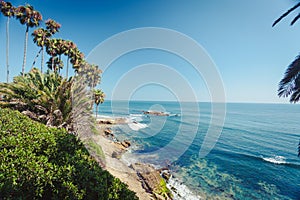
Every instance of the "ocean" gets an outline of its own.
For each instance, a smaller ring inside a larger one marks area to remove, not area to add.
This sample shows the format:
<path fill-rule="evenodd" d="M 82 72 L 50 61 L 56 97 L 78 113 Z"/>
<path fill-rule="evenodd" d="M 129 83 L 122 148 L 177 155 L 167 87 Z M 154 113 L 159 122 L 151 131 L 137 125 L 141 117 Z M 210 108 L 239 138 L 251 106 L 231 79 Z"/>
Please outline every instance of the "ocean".
<path fill-rule="evenodd" d="M 300 159 L 297 155 L 297 149 L 300 137 L 300 105 L 294 104 L 271 104 L 227 103 L 225 120 L 218 139 L 210 152 L 205 157 L 198 155 L 203 143 L 209 127 L 219 126 L 212 123 L 211 103 L 148 102 L 144 101 L 107 101 L 99 107 L 99 117 L 127 117 L 129 125 L 120 125 L 113 128 L 116 136 L 119 140 L 129 139 L 133 144 L 130 150 L 123 155 L 122 159 L 129 164 L 137 161 L 150 163 L 158 168 L 168 166 L 171 170 L 172 176 L 167 185 L 173 189 L 175 199 L 240 199 L 244 200 L 251 199 L 300 199 Z M 168 114 L 168 116 L 143 115 L 142 111 L 157 110 Z"/>

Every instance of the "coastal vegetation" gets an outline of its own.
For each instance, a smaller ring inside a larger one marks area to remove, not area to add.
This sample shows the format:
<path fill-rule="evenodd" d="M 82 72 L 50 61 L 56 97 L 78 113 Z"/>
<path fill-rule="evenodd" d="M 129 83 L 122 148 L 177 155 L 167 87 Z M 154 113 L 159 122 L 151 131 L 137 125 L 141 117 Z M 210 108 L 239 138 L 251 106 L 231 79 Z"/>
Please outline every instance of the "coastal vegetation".
<path fill-rule="evenodd" d="M 86 62 L 84 55 L 73 41 L 53 37 L 59 30 L 61 26 L 57 21 L 49 19 L 43 22 L 42 14 L 29 5 L 14 7 L 10 2 L 0 1 L 0 12 L 7 17 L 6 32 L 6 83 L 0 83 L 0 189 L 1 199 L 115 199 L 137 199 L 135 193 L 129 190 L 127 186 L 101 167 L 104 157 L 101 147 L 97 146 L 93 140 L 89 140 L 89 136 L 95 132 L 95 121 L 93 117 L 92 110 L 94 103 L 103 103 L 105 95 L 101 90 L 96 88 L 100 81 L 100 76 L 102 72 L 97 65 Z M 9 82 L 9 22 L 11 18 L 18 19 L 25 28 L 24 53 L 21 74 L 13 78 L 13 82 Z M 30 71 L 26 72 L 27 47 L 30 32 L 32 28 L 36 28 L 31 35 L 34 43 L 41 48 L 35 57 Z M 63 63 L 62 55 L 67 57 L 67 62 Z M 61 73 L 66 63 L 66 73 Z M 36 62 L 41 57 L 40 67 Z M 70 64 L 74 75 L 70 75 Z M 46 56 L 50 59 L 45 63 Z M 46 63 L 48 69 L 43 69 Z M 46 27 L 40 27 L 43 23 Z"/>
<path fill-rule="evenodd" d="M 1 198 L 6 199 L 35 199 L 39 198 L 56 199 L 129 199 L 127 200 L 137 199 L 133 191 L 128 190 L 126 185 L 122 183 L 100 167 L 98 163 L 89 155 L 89 153 L 80 140 L 72 134 L 68 134 L 65 129 L 54 128 L 50 128 L 40 123 L 34 121 L 16 111 L 8 109 L 0 109 L 0 157 L 1 161 L 0 168 L 0 188 Z"/>

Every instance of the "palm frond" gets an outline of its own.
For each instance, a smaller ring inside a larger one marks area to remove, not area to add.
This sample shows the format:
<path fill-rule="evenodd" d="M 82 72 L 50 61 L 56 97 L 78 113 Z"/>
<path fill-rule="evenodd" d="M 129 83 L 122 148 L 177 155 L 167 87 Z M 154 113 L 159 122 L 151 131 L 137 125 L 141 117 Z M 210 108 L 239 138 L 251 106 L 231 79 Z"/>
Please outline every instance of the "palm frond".
<path fill-rule="evenodd" d="M 290 102 L 293 103 L 295 103 L 299 101 L 300 97 L 300 88 L 296 89 L 298 90 L 294 90 L 290 98 Z"/>
<path fill-rule="evenodd" d="M 291 8 L 286 12 L 279 17 L 272 25 L 272 27 L 273 27 L 285 17 L 293 11 L 300 6 L 300 3 L 297 4 L 293 7 Z M 293 22 L 295 20 L 294 18 Z"/>
<path fill-rule="evenodd" d="M 286 71 L 282 80 L 281 80 L 279 84 L 278 95 L 280 97 L 287 97 L 295 91 L 295 81 L 298 77 L 300 73 L 300 56 L 297 56 L 295 60 L 289 65 Z"/>
<path fill-rule="evenodd" d="M 300 12 L 292 21 L 290 25 L 292 26 L 300 17 Z"/>

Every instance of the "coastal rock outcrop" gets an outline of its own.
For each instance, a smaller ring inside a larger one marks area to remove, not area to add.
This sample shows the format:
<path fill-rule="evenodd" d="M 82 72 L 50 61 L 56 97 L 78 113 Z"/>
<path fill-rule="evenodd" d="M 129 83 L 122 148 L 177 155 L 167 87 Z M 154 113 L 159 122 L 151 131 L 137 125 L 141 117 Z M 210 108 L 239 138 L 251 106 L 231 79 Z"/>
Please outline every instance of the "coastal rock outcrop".
<path fill-rule="evenodd" d="M 149 193 L 153 194 L 154 198 L 160 200 L 170 200 L 172 199 L 172 195 L 168 188 L 166 187 L 166 183 L 165 181 L 160 175 L 159 171 L 157 170 L 152 166 L 148 164 L 139 163 L 135 163 L 130 165 L 131 168 L 135 170 L 142 184 L 142 187 Z"/>
<path fill-rule="evenodd" d="M 167 113 L 159 111 L 142 111 L 143 114 L 148 115 L 163 116 L 169 116 L 169 113 Z"/>

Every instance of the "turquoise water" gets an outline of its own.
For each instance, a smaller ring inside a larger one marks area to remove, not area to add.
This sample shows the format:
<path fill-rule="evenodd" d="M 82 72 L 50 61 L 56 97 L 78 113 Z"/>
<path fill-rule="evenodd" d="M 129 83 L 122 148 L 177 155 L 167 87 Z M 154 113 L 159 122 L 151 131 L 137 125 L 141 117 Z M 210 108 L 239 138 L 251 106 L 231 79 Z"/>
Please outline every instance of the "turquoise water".
<path fill-rule="evenodd" d="M 142 161 L 151 163 L 157 166 L 164 166 L 169 165 L 175 178 L 189 188 L 195 194 L 207 199 L 300 199 L 300 160 L 297 156 L 297 148 L 300 137 L 300 105 L 280 104 L 245 104 L 231 103 L 227 104 L 225 123 L 218 141 L 210 153 L 203 158 L 199 158 L 199 151 L 211 120 L 211 105 L 207 103 L 184 103 L 180 104 L 175 102 L 114 102 L 106 101 L 100 108 L 100 115 L 119 116 L 127 117 L 133 121 L 148 126 L 137 130 L 124 125 L 116 128 L 116 135 L 120 138 L 130 138 L 135 144 L 130 155 Z M 159 110 L 171 113 L 169 117 L 140 115 L 142 110 Z"/>

